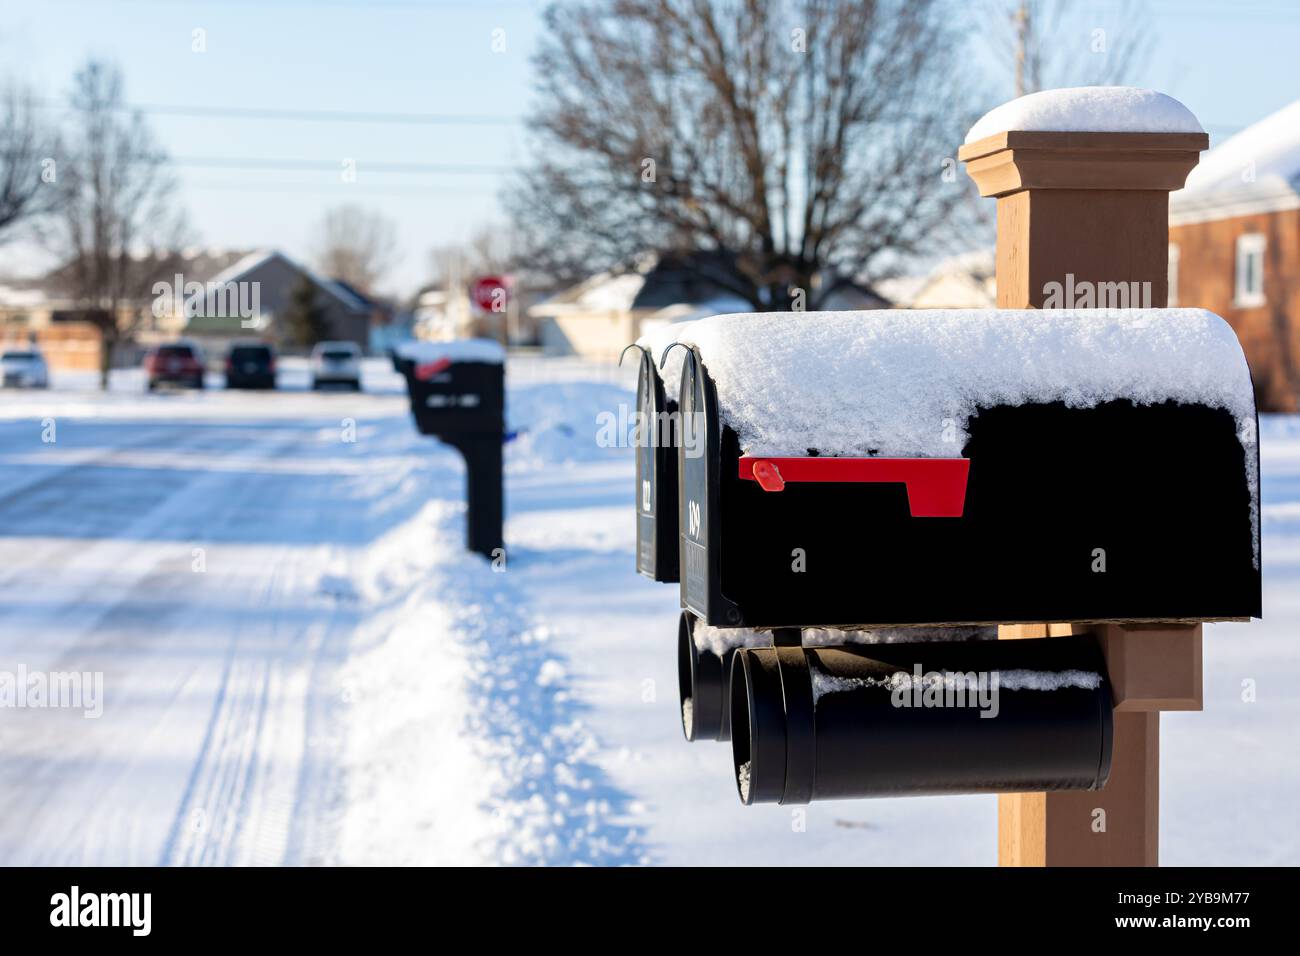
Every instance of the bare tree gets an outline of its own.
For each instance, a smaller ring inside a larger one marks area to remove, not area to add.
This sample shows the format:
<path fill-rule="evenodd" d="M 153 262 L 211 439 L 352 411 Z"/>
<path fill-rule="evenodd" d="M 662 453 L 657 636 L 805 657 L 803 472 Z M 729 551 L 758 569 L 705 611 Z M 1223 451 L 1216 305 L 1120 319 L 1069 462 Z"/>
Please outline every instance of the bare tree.
<path fill-rule="evenodd" d="M 1004 23 L 1008 29 L 986 33 L 999 64 L 1014 75 L 1014 96 L 1055 88 L 1088 85 L 1121 85 L 1129 81 L 1154 44 L 1154 34 L 1147 12 L 1138 0 L 1120 0 L 1115 6 L 1102 9 L 1094 5 L 1084 7 L 1069 0 L 992 0 L 992 21 Z"/>
<path fill-rule="evenodd" d="M 345 204 L 327 212 L 319 230 L 321 239 L 315 255 L 316 264 L 328 277 L 342 280 L 361 291 L 369 294 L 390 268 L 397 249 L 396 228 L 392 221 L 377 212 L 352 204 Z"/>
<path fill-rule="evenodd" d="M 184 220 L 174 204 L 175 185 L 165 151 L 158 147 L 140 113 L 125 110 L 122 74 L 116 66 L 93 59 L 75 75 L 70 101 L 73 115 L 58 168 L 60 212 L 49 239 L 64 262 L 57 275 L 81 304 L 85 317 L 102 331 L 101 384 L 106 388 L 115 346 L 132 336 L 149 313 L 147 308 L 135 307 L 149 296 L 149 281 L 184 238 Z"/>
<path fill-rule="evenodd" d="M 924 251 L 959 203 L 966 185 L 953 176 L 955 150 L 971 120 L 955 49 L 961 41 L 952 5 L 930 0 L 585 0 L 550 8 L 536 65 L 540 106 L 533 119 L 540 160 L 507 199 L 521 225 L 523 247 L 530 264 L 566 280 L 587 276 L 647 250 L 713 253 L 696 259 L 713 265 L 708 277 L 762 309 L 784 309 L 822 273 L 857 274 L 876 271 L 885 259 Z"/>
<path fill-rule="evenodd" d="M 432 284 L 445 285 L 455 276 L 460 281 L 469 281 L 478 276 L 504 274 L 514 271 L 520 265 L 520 258 L 515 248 L 514 231 L 501 223 L 480 227 L 466 241 L 440 244 L 430 249 L 429 258 Z"/>
<path fill-rule="evenodd" d="M 40 121 L 34 95 L 30 91 L 11 86 L 0 92 L 0 239 L 22 224 L 38 220 L 56 207 L 59 197 L 57 185 L 57 135 L 54 128 Z"/>

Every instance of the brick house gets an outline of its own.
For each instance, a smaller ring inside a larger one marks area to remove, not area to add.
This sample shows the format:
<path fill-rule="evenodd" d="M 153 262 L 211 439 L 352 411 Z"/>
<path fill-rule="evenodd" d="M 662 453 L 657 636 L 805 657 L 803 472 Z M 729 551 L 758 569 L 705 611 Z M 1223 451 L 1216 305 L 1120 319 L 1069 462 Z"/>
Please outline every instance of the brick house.
<path fill-rule="evenodd" d="M 1237 332 L 1250 365 L 1261 411 L 1300 411 L 1300 104 L 1299 100 L 1246 129 L 1205 154 L 1183 190 L 1171 194 L 1170 225 L 1169 304 L 1210 309 L 1225 318 Z"/>

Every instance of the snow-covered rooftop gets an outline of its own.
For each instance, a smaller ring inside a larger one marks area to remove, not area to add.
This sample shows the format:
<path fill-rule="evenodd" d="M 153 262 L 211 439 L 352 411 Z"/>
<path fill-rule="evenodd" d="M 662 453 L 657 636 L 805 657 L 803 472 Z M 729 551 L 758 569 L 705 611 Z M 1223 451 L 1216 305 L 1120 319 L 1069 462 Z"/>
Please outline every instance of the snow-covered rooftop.
<path fill-rule="evenodd" d="M 1171 194 L 1171 201 L 1175 203 L 1213 193 L 1282 186 L 1295 190 L 1300 188 L 1300 99 L 1236 134 L 1205 154 L 1200 163 L 1190 174 L 1184 189 Z"/>
<path fill-rule="evenodd" d="M 1005 131 L 1198 133 L 1205 132 L 1194 115 L 1180 102 L 1156 90 L 1116 86 L 1099 86 L 1047 90 L 1026 95 L 996 107 L 978 120 L 968 133 L 964 142 L 971 143 Z"/>
<path fill-rule="evenodd" d="M 320 275 L 281 252 L 272 248 L 248 253 L 207 281 L 205 290 L 190 297 L 186 304 L 187 311 L 192 312 L 208 293 L 208 289 L 240 281 L 246 275 L 273 259 L 279 258 L 306 276 L 316 285 L 337 299 L 348 309 L 355 312 L 363 312 L 368 310 L 367 304 L 355 294 L 338 282 Z"/>

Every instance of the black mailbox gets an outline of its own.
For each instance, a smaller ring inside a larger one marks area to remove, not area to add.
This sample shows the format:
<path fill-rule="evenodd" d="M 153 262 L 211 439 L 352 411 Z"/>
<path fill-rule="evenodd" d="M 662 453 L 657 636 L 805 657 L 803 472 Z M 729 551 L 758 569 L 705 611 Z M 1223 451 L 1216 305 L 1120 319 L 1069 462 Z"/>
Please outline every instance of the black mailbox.
<path fill-rule="evenodd" d="M 649 350 L 635 345 L 641 355 L 638 375 L 636 416 L 636 556 L 638 572 L 654 581 L 678 583 L 678 507 L 676 442 L 677 432 L 677 401 L 666 397 L 663 383 Z"/>
<path fill-rule="evenodd" d="M 1261 614 L 1257 505 L 1251 475 L 1258 476 L 1258 447 L 1239 413 L 1194 402 L 1119 399 L 1077 408 L 1063 401 L 1002 404 L 995 393 L 975 405 L 958 458 L 830 457 L 814 446 L 787 457 L 745 456 L 737 433 L 721 414 L 718 389 L 707 368 L 708 354 L 686 347 L 680 378 L 680 569 L 682 606 L 709 624 L 726 627 L 867 626 L 1075 621 L 1193 621 L 1245 619 Z M 1249 377 L 1243 359 L 1233 395 L 1249 394 Z M 779 397 L 762 396 L 775 415 L 781 414 Z M 970 313 L 972 324 L 982 316 L 1019 317 L 1009 313 Z M 792 321 L 816 322 L 812 313 Z"/>
<path fill-rule="evenodd" d="M 412 411 L 418 429 L 424 434 L 442 437 L 467 433 L 504 433 L 504 367 L 502 363 L 477 360 L 455 360 L 445 357 L 423 361 L 404 356 L 403 371 L 406 376 Z"/>
<path fill-rule="evenodd" d="M 1028 640 L 893 644 L 823 648 L 792 647 L 738 650 L 734 656 L 730 698 L 733 762 L 741 802 L 807 803 L 816 800 L 912 795 L 1101 789 L 1109 776 L 1113 738 L 1112 697 L 1101 650 L 1092 636 Z"/>
<path fill-rule="evenodd" d="M 420 433 L 436 437 L 459 450 L 466 464 L 467 540 L 469 550 L 494 558 L 503 545 L 503 448 L 505 426 L 504 350 L 496 343 L 489 340 L 466 340 L 443 343 L 412 343 L 398 348 L 393 362 L 406 378 L 413 416 Z"/>

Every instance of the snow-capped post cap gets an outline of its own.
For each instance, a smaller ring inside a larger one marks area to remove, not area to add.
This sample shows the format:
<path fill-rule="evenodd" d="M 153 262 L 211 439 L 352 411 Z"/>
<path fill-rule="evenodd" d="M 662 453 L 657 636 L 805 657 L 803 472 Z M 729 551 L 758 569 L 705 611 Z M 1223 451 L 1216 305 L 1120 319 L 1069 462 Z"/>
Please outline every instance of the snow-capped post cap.
<path fill-rule="evenodd" d="M 964 142 L 969 144 L 1001 132 L 1012 131 L 1171 133 L 1204 133 L 1203 128 L 1188 108 L 1174 98 L 1154 90 L 1129 87 L 1104 86 L 1055 89 L 1028 94 L 997 107 L 984 115 L 970 130 Z"/>
<path fill-rule="evenodd" d="M 1172 191 L 1181 188 L 1209 140 L 1195 116 L 1182 103 L 1158 91 L 1125 87 L 1082 87 L 1038 92 L 1013 100 L 990 111 L 973 126 L 958 154 L 984 196 L 1001 196 L 1025 189 L 1107 189 Z"/>

